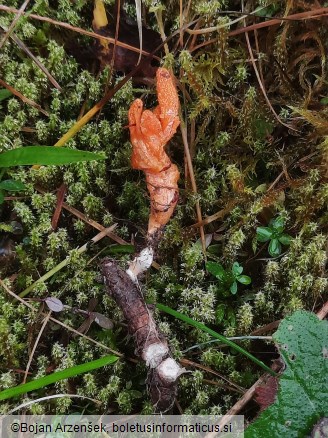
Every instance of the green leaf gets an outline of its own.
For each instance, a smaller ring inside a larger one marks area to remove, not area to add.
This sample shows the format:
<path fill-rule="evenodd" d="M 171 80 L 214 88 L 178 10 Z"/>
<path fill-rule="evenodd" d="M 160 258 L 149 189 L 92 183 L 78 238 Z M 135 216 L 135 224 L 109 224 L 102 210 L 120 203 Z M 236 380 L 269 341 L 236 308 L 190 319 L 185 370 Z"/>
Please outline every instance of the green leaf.
<path fill-rule="evenodd" d="M 101 155 L 92 152 L 69 149 L 61 147 L 41 146 L 28 146 L 26 147 L 18 148 L 7 151 L 0 154 L 0 167 L 9 167 L 21 165 L 63 165 L 82 161 L 101 160 L 105 159 L 105 157 Z"/>
<path fill-rule="evenodd" d="M 4 198 L 5 196 L 3 190 L 0 190 L 0 206 L 3 202 L 4 204 Z"/>
<path fill-rule="evenodd" d="M 256 231 L 257 235 L 256 237 L 259 242 L 266 242 L 271 238 L 272 234 L 272 229 L 267 227 L 258 227 Z"/>
<path fill-rule="evenodd" d="M 283 437 L 294 438 L 310 436 L 312 428 L 319 419 L 328 416 L 328 321 L 320 321 L 316 315 L 301 310 L 296 312 L 282 321 L 277 331 L 273 336 L 278 345 L 282 357 L 286 365 L 283 373 L 280 378 L 278 391 L 275 402 L 263 412 L 257 420 L 246 429 L 244 438 L 260 438 L 265 437 L 278 438 Z"/>
<path fill-rule="evenodd" d="M 0 183 L 0 189 L 4 189 L 3 190 L 15 192 L 16 191 L 22 191 L 27 189 L 27 188 L 22 182 L 13 180 L 5 180 L 1 182 Z"/>
<path fill-rule="evenodd" d="M 0 89 L 0 103 L 3 99 L 4 100 L 10 97 L 11 95 L 12 97 L 12 93 L 9 90 L 5 89 Z"/>
<path fill-rule="evenodd" d="M 234 276 L 235 277 L 239 275 L 243 272 L 243 267 L 239 265 L 239 263 L 238 262 L 234 262 L 232 266 L 232 272 Z"/>
<path fill-rule="evenodd" d="M 280 216 L 278 216 L 278 217 L 271 220 L 269 225 L 278 233 L 282 233 L 284 229 L 285 225 L 285 220 Z"/>
<path fill-rule="evenodd" d="M 208 272 L 209 272 L 217 278 L 222 281 L 225 281 L 227 274 L 225 270 L 222 265 L 215 262 L 210 261 L 206 263 L 206 268 Z"/>
<path fill-rule="evenodd" d="M 278 239 L 272 239 L 270 242 L 268 250 L 270 255 L 273 257 L 276 257 L 280 255 L 281 251 L 281 245 Z"/>
<path fill-rule="evenodd" d="M 5 400 L 16 396 L 22 394 L 33 391 L 37 389 L 42 388 L 57 381 L 69 378 L 107 365 L 112 364 L 118 360 L 118 357 L 113 355 L 109 355 L 96 360 L 82 364 L 57 372 L 51 374 L 29 382 L 28 383 L 19 385 L 5 390 L 0 393 L 0 400 Z"/>
<path fill-rule="evenodd" d="M 237 292 L 238 286 L 236 281 L 234 281 L 230 287 L 230 291 L 234 296 Z"/>
<path fill-rule="evenodd" d="M 278 239 L 280 243 L 287 246 L 291 244 L 290 243 L 292 239 L 292 237 L 290 235 L 286 234 L 282 234 Z"/>
<path fill-rule="evenodd" d="M 245 275 L 240 275 L 242 276 L 237 277 L 237 281 L 241 283 L 241 284 L 248 285 L 250 284 L 252 280 L 251 279 L 249 276 Z"/>
<path fill-rule="evenodd" d="M 168 313 L 176 318 L 181 320 L 192 326 L 197 328 L 209 334 L 214 338 L 219 340 L 233 349 L 247 357 L 267 372 L 269 372 L 272 376 L 277 374 L 270 368 L 261 361 L 238 345 L 233 342 L 222 335 L 216 332 L 205 325 L 194 320 L 185 315 L 178 312 L 174 310 L 169 307 L 159 303 L 156 303 L 156 307 L 161 311 Z"/>

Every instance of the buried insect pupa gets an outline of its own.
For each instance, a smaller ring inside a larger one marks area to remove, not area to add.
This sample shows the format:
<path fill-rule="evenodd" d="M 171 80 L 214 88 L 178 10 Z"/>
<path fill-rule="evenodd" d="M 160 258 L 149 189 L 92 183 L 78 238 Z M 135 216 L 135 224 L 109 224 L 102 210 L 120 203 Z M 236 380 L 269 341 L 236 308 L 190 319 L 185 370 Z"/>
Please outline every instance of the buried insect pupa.
<path fill-rule="evenodd" d="M 159 105 L 152 111 L 143 109 L 143 102 L 137 98 L 131 105 L 129 112 L 129 124 L 131 141 L 133 148 L 131 160 L 132 168 L 145 171 L 147 186 L 150 195 L 151 209 L 148 226 L 148 236 L 152 236 L 168 222 L 178 201 L 178 182 L 180 174 L 176 165 L 172 163 L 164 148 L 175 133 L 180 123 L 178 115 L 179 105 L 179 100 L 174 81 L 169 71 L 164 68 L 158 68 L 156 75 L 156 85 Z"/>

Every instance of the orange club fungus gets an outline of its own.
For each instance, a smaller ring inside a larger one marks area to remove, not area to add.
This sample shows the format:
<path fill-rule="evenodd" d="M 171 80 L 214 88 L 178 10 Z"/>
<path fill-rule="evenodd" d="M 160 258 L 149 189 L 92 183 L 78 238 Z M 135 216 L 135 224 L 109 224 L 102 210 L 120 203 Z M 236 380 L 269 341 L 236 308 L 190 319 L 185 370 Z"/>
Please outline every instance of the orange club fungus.
<path fill-rule="evenodd" d="M 172 163 L 164 148 L 175 133 L 180 123 L 178 115 L 179 105 L 179 100 L 173 77 L 166 68 L 158 68 L 156 75 L 157 92 L 159 105 L 153 111 L 143 109 L 143 101 L 137 98 L 131 105 L 129 112 L 129 124 L 131 141 L 133 148 L 131 160 L 132 168 L 144 171 L 151 202 L 151 209 L 148 227 L 148 233 L 151 237 L 168 222 L 178 201 L 178 182 L 180 174 L 176 165 Z"/>

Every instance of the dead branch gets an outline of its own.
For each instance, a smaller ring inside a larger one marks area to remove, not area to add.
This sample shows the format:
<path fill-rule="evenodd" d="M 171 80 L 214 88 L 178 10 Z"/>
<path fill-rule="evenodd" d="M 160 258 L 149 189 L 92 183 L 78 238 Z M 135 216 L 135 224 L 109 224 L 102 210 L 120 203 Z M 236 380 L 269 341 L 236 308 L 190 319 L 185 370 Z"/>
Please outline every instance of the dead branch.
<path fill-rule="evenodd" d="M 130 334 L 134 337 L 136 348 L 135 353 L 144 360 L 148 368 L 147 384 L 152 402 L 157 412 L 166 412 L 173 406 L 177 391 L 177 382 L 180 375 L 185 371 L 172 357 L 170 353 L 167 341 L 162 333 L 157 329 L 155 321 L 149 308 L 146 304 L 141 292 L 138 287 L 132 280 L 127 273 L 122 270 L 114 260 L 106 258 L 101 262 L 101 270 L 107 291 L 120 307 L 127 322 Z"/>

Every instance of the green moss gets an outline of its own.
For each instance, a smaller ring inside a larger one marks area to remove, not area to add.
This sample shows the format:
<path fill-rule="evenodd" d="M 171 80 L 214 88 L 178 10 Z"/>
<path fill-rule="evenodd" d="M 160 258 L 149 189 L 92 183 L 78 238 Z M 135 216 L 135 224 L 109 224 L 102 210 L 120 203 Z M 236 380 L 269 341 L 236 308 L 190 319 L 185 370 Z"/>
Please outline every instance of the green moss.
<path fill-rule="evenodd" d="M 191 188 L 190 176 L 185 174 L 182 140 L 179 130 L 167 149 L 180 171 L 180 199 L 174 215 L 166 227 L 157 252 L 160 270 L 151 269 L 141 283 L 147 298 L 169 305 L 226 335 L 246 335 L 255 329 L 278 319 L 298 308 L 315 309 L 327 300 L 326 253 L 326 235 L 328 188 L 325 170 L 328 143 L 325 129 L 305 118 L 296 117 L 290 107 L 301 108 L 326 117 L 327 111 L 319 101 L 327 92 L 327 81 L 316 62 L 323 57 L 319 47 L 328 48 L 323 28 L 311 29 L 311 20 L 281 26 L 274 34 L 263 28 L 258 35 L 259 48 L 251 38 L 254 55 L 270 101 L 284 123 L 293 127 L 289 130 L 273 116 L 260 89 L 242 36 L 228 37 L 236 25 L 225 26 L 237 17 L 224 11 L 237 9 L 234 1 L 193 1 L 183 23 L 200 16 L 200 28 L 220 26 L 219 30 L 199 35 L 192 44 L 203 46 L 193 52 L 189 44 L 193 39 L 184 32 L 184 43 L 165 57 L 164 64 L 172 68 L 180 82 L 179 93 L 182 113 L 188 129 L 188 138 L 198 190 L 196 195 Z M 87 335 L 130 357 L 134 355 L 134 347 L 127 333 L 122 314 L 97 278 L 99 253 L 111 241 L 107 237 L 82 255 L 76 250 L 99 232 L 66 210 L 61 210 L 57 229 L 53 230 L 51 225 L 56 205 L 55 191 L 64 183 L 67 188 L 65 202 L 105 227 L 117 224 L 115 232 L 128 241 L 134 240 L 137 250 L 143 246 L 149 212 L 149 200 L 143 173 L 131 170 L 127 112 L 131 102 L 141 95 L 130 79 L 96 116 L 67 143 L 67 147 L 104 153 L 108 160 L 57 167 L 7 169 L 5 177 L 21 180 L 28 187 L 20 199 L 6 202 L 1 212 L 2 231 L 10 232 L 9 215 L 14 213 L 23 226 L 23 236 L 10 235 L 15 241 L 15 262 L 4 275 L 7 286 L 16 293 L 20 293 L 63 260 L 69 259 L 68 265 L 45 282 L 39 282 L 30 294 L 31 298 L 59 297 L 64 304 L 87 311 L 92 297 L 97 299 L 96 311 L 113 319 L 114 328 L 107 331 L 93 323 Z M 0 152 L 31 144 L 52 145 L 112 87 L 122 79 L 107 68 L 97 74 L 83 68 L 64 46 L 68 38 L 92 52 L 92 39 L 55 29 L 53 25 L 22 17 L 14 31 L 33 52 L 62 87 L 63 92 L 58 91 L 34 62 L 9 39 L 0 52 L 0 77 L 49 113 L 49 118 L 14 96 L 0 102 Z M 31 405 L 27 413 L 68 413 L 78 409 L 94 414 L 114 407 L 118 413 L 152 412 L 144 383 L 146 368 L 120 360 L 108 372 L 96 371 L 76 379 L 73 384 L 78 394 L 96 398 L 103 403 L 100 407 L 67 398 Z M 217 344 L 205 344 L 211 337 L 155 311 L 159 326 L 168 339 L 175 358 L 186 357 L 222 373 L 237 384 L 249 388 L 257 376 L 256 369 Z M 36 314 L 0 291 L 0 385 L 3 389 L 21 382 L 9 368 L 26 368 L 28 355 L 40 326 Z M 49 322 L 31 364 L 32 377 L 46 375 L 49 365 L 60 369 L 97 358 L 104 351 L 82 338 L 65 335 L 66 330 Z M 180 378 L 179 402 L 185 413 L 225 413 L 239 396 L 203 382 L 210 374 L 196 370 Z M 91 28 L 92 4 L 83 0 L 50 2 L 39 0 L 32 5 L 32 12 L 87 29 Z M 227 297 L 205 270 L 206 258 L 228 266 L 237 261 L 253 280 L 251 285 L 238 287 L 237 295 Z M 285 219 L 287 233 L 294 238 L 279 257 L 271 259 L 266 245 L 256 241 L 256 227 L 266 225 L 278 214 Z M 156 17 L 146 7 L 161 8 L 166 34 L 170 35 L 180 27 L 179 3 L 145 1 L 147 24 L 157 29 Z M 204 232 L 213 239 L 206 257 L 202 251 L 195 208 L 198 201 L 204 217 L 229 209 L 205 225 Z M 251 7 L 269 6 L 265 14 L 285 15 L 285 2 L 258 0 Z M 78 313 L 66 310 L 55 315 L 63 322 L 77 329 L 85 319 Z M 44 394 L 68 392 L 71 387 L 65 380 L 46 390 Z M 2 13 L 0 23 L 8 28 L 13 15 Z M 0 405 L 1 413 L 13 409 L 16 401 Z M 131 256 L 123 255 L 116 257 L 124 267 Z M 150 108 L 156 101 L 147 95 L 144 105 Z M 7 0 L 7 6 L 20 7 L 18 0 Z M 303 48 L 316 56 L 304 59 Z M 107 0 L 107 10 L 113 12 L 113 0 Z M 134 16 L 135 8 L 128 6 L 127 15 Z M 218 309 L 224 309 L 224 318 L 218 318 Z M 36 186 L 41 186 L 46 193 L 37 192 Z M 194 123 L 195 137 L 189 132 Z M 37 311 L 40 302 L 32 302 Z"/>

